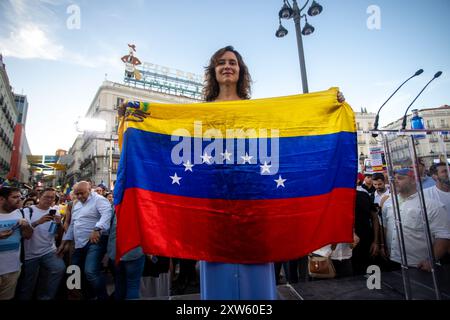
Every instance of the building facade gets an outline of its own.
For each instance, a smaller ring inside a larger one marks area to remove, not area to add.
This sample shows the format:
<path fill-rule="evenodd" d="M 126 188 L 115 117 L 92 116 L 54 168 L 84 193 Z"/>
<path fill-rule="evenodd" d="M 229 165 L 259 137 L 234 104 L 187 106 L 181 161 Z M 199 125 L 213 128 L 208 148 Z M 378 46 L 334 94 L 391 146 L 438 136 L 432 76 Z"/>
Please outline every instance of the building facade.
<path fill-rule="evenodd" d="M 23 124 L 25 127 L 27 118 L 28 112 L 28 102 L 27 97 L 26 95 L 18 94 L 14 94 L 15 99 L 15 103 L 18 113 L 18 115 L 17 122 Z"/>
<path fill-rule="evenodd" d="M 77 181 L 90 179 L 96 185 L 102 183 L 112 189 L 116 179 L 119 160 L 118 136 L 117 131 L 119 123 L 117 113 L 117 108 L 126 100 L 136 100 L 159 103 L 189 103 L 198 102 L 197 99 L 174 95 L 112 82 L 105 80 L 98 90 L 85 116 L 87 118 L 102 119 L 106 121 L 106 129 L 104 133 L 92 132 L 84 132 L 77 137 L 74 142 L 68 153 L 69 160 L 67 166 L 65 181 L 71 185 Z"/>
<path fill-rule="evenodd" d="M 18 180 L 25 183 L 31 183 L 31 172 L 30 167 L 27 160 L 27 156 L 32 154 L 28 143 L 28 142 L 26 138 L 26 135 L 24 135 L 25 138 L 22 143 L 22 148 L 20 166 L 19 172 L 20 172 Z"/>
<path fill-rule="evenodd" d="M 28 103 L 27 96 L 25 95 L 14 94 L 16 107 L 18 112 L 17 121 L 15 128 L 13 147 L 10 163 L 10 170 L 8 176 L 9 179 L 14 179 L 20 182 L 29 183 L 30 181 L 30 169 L 26 160 L 26 157 L 31 154 L 27 139 L 26 131 L 25 129 L 28 111 Z M 25 163 L 21 162 L 25 159 Z"/>
<path fill-rule="evenodd" d="M 368 158 L 370 153 L 370 147 L 377 146 L 378 142 L 375 138 L 374 139 L 369 131 L 373 129 L 373 127 L 375 120 L 376 114 L 367 112 L 367 110 L 361 107 L 361 112 L 355 112 L 355 123 L 356 121 L 357 136 L 358 154 L 360 165 L 364 160 L 364 159 Z"/>
<path fill-rule="evenodd" d="M 15 100 L 6 70 L 2 55 L 0 55 L 0 178 L 5 180 L 11 168 L 10 163 L 13 148 L 14 132 L 18 116 L 18 111 L 15 104 Z"/>
<path fill-rule="evenodd" d="M 359 164 L 362 165 L 365 159 L 370 158 L 370 148 L 379 146 L 383 148 L 383 142 L 380 135 L 376 138 L 372 137 L 370 131 L 373 127 L 376 115 L 375 113 L 370 113 L 363 109 L 359 112 L 355 112 L 355 118 L 357 130 L 357 139 L 359 160 Z M 450 137 L 450 132 L 447 134 L 441 135 L 437 133 L 425 135 L 425 138 L 416 140 L 416 147 L 417 155 L 423 159 L 427 167 L 442 158 L 443 154 L 446 153 L 449 159 Z M 419 114 L 423 117 L 425 128 L 439 130 L 450 131 L 450 105 L 445 105 L 435 108 L 424 108 L 419 110 Z M 407 136 L 390 137 L 390 147 L 394 164 L 400 166 L 406 166 L 411 164 L 411 160 L 408 140 Z M 383 127 L 383 129 L 396 130 L 400 129 L 402 124 L 403 119 L 401 118 Z M 411 121 L 412 113 L 407 116 L 407 129 L 411 129 Z M 442 143 L 439 142 L 442 137 Z"/>
<path fill-rule="evenodd" d="M 436 108 L 427 108 L 419 109 L 419 115 L 423 118 L 425 127 L 426 129 L 443 130 L 443 133 L 436 133 L 426 134 L 423 139 L 416 139 L 416 150 L 418 157 L 420 157 L 424 160 L 426 167 L 429 167 L 432 163 L 449 157 L 450 143 L 450 130 L 450 105 L 444 105 Z M 411 161 L 408 138 L 406 136 L 394 138 L 390 141 L 390 145 L 393 161 L 399 165 L 410 165 Z M 403 119 L 401 118 L 383 127 L 386 129 L 400 129 L 402 124 Z M 411 119 L 412 115 L 411 114 L 407 116 L 407 124 L 406 129 L 411 129 Z"/>

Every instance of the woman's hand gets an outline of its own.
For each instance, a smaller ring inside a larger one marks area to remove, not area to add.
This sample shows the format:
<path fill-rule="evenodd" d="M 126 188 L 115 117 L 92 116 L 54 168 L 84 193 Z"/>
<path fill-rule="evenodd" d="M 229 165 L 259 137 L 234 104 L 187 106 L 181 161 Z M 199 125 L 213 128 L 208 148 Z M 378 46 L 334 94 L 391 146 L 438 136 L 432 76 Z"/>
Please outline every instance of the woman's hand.
<path fill-rule="evenodd" d="M 351 249 L 355 248 L 358 244 L 360 240 L 360 238 L 355 234 L 357 233 L 353 233 L 353 243 L 350 244 L 350 247 Z"/>
<path fill-rule="evenodd" d="M 118 108 L 118 114 L 119 118 L 124 117 L 125 117 L 125 121 L 129 121 L 140 122 L 144 121 L 145 118 L 150 115 L 150 113 L 140 109 L 139 107 L 131 107 L 126 103 L 122 103 Z"/>

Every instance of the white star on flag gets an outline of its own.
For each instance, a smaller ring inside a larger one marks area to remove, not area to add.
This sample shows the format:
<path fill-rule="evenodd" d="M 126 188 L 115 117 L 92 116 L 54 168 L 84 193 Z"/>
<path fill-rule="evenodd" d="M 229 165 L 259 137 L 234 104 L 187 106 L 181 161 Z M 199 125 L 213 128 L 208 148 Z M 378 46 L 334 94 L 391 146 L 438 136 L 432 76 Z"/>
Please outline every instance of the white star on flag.
<path fill-rule="evenodd" d="M 268 169 L 272 166 L 270 165 L 268 165 L 266 161 L 263 163 L 265 164 L 260 166 L 262 170 L 261 173 L 261 175 L 265 173 L 266 172 L 270 174 L 270 170 Z"/>
<path fill-rule="evenodd" d="M 183 164 L 185 167 L 185 171 L 189 171 L 193 172 L 192 168 L 194 165 L 190 163 L 189 159 L 186 163 L 183 163 Z"/>
<path fill-rule="evenodd" d="M 253 157 L 254 156 L 249 156 L 247 152 L 245 155 L 246 156 L 241 156 L 241 158 L 242 158 L 244 162 L 243 163 L 244 165 L 247 161 L 250 165 L 251 164 L 251 160 Z"/>
<path fill-rule="evenodd" d="M 180 182 L 179 182 L 182 178 L 183 177 L 178 177 L 176 173 L 175 172 L 174 176 L 170 176 L 170 177 L 172 180 L 172 184 L 176 184 L 175 183 L 179 185 L 180 185 Z"/>
<path fill-rule="evenodd" d="M 210 160 L 212 159 L 212 156 L 209 156 L 206 151 L 203 156 L 199 156 L 202 158 L 202 163 L 204 163 L 211 164 Z"/>
<path fill-rule="evenodd" d="M 223 159 L 231 161 L 231 157 L 232 153 L 228 153 L 228 152 L 226 149 L 224 153 L 221 153 L 221 155 L 225 158 Z"/>
<path fill-rule="evenodd" d="M 282 179 L 280 174 L 279 177 L 277 180 L 273 180 L 277 183 L 277 188 L 281 186 L 285 188 L 284 183 L 287 179 Z"/>

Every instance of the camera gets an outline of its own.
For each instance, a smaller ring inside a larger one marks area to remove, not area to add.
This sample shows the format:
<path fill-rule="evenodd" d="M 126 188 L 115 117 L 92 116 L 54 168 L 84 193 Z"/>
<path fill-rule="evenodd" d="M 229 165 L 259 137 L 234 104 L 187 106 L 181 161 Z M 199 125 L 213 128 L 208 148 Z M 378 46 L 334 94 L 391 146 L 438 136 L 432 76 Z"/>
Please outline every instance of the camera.
<path fill-rule="evenodd" d="M 49 215 L 54 216 L 55 216 L 56 212 L 56 209 L 50 209 L 49 211 Z"/>

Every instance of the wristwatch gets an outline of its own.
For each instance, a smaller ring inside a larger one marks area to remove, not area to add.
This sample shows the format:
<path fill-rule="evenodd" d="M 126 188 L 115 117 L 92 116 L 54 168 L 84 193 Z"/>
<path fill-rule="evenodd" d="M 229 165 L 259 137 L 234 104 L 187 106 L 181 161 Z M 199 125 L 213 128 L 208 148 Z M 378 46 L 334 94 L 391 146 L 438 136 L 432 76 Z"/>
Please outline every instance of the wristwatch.
<path fill-rule="evenodd" d="M 102 232 L 102 228 L 96 227 L 95 226 L 94 231 L 97 231 L 101 233 Z"/>

